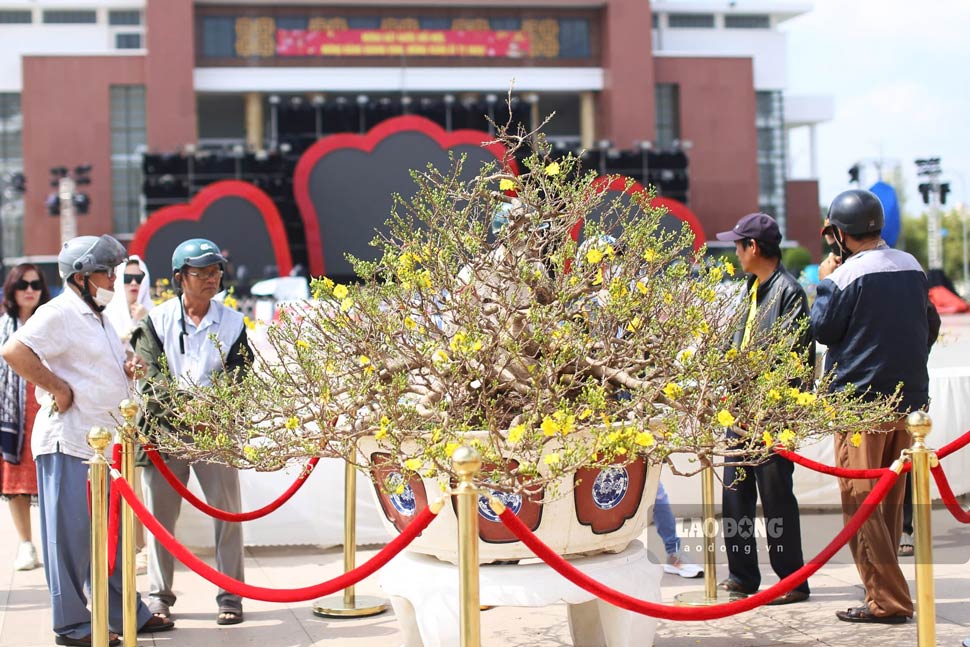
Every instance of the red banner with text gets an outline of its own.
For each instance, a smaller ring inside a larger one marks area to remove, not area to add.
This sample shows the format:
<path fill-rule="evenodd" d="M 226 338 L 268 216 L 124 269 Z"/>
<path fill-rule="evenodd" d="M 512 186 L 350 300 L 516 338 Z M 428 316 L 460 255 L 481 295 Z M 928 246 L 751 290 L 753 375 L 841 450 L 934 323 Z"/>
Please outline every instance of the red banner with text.
<path fill-rule="evenodd" d="M 521 58 L 530 54 L 530 43 L 528 35 L 522 31 L 488 30 L 375 30 L 356 29 L 336 30 L 297 30 L 277 29 L 276 34 L 276 55 L 282 56 L 386 57 L 391 56 L 509 58 Z"/>

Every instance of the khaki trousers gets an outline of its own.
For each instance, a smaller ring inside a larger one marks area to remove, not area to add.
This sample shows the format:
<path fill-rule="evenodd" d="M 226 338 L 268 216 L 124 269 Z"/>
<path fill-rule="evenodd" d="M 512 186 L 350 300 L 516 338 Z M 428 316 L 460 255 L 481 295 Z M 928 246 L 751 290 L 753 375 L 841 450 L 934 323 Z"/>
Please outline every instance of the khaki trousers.
<path fill-rule="evenodd" d="M 885 498 L 849 542 L 850 549 L 866 592 L 865 602 L 871 613 L 877 616 L 904 615 L 912 618 L 914 608 L 908 584 L 899 567 L 897 549 L 902 530 L 902 507 L 905 491 L 905 478 L 900 478 Z M 905 428 L 905 420 L 901 419 L 884 431 L 865 434 L 859 447 L 855 447 L 842 435 L 835 436 L 835 454 L 837 467 L 853 469 L 869 469 L 890 466 L 900 455 L 901 451 L 911 445 L 911 436 Z M 845 523 L 859 509 L 877 481 L 866 479 L 840 479 L 839 483 Z"/>

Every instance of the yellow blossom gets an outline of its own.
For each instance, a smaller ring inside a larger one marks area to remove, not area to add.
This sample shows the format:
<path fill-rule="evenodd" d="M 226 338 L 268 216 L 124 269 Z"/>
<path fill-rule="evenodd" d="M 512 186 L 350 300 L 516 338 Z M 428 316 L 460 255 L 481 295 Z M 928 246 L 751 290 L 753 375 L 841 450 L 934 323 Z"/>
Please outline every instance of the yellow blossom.
<path fill-rule="evenodd" d="M 812 393 L 806 392 L 802 392 L 797 397 L 797 403 L 800 405 L 805 406 L 813 404 L 817 400 L 816 396 Z"/>
<path fill-rule="evenodd" d="M 420 458 L 409 458 L 404 463 L 404 467 L 409 470 L 413 471 L 417 471 L 422 466 L 423 462 Z"/>
<path fill-rule="evenodd" d="M 544 171 L 547 176 L 557 176 L 560 172 L 560 166 L 558 162 L 553 162 L 546 166 Z"/>
<path fill-rule="evenodd" d="M 347 297 L 349 293 L 348 289 L 344 284 L 339 284 L 334 287 L 333 292 L 334 296 L 338 299 L 343 299 Z"/>
<path fill-rule="evenodd" d="M 670 399 L 675 400 L 683 395 L 683 388 L 679 384 L 673 383 L 667 383 L 663 389 L 664 394 Z"/>
<path fill-rule="evenodd" d="M 770 447 L 773 445 L 773 440 L 772 436 L 768 431 L 764 431 L 762 435 L 763 443 L 764 441 L 765 446 Z"/>
<path fill-rule="evenodd" d="M 413 330 L 417 325 L 415 321 L 409 316 L 405 316 L 403 322 L 404 327 L 409 330 Z"/>
<path fill-rule="evenodd" d="M 589 264 L 593 265 L 597 264 L 601 262 L 604 256 L 603 252 L 599 248 L 593 247 L 587 251 L 586 256 L 586 260 Z"/>
<path fill-rule="evenodd" d="M 352 298 L 345 298 L 341 303 L 340 308 L 342 312 L 346 312 L 350 310 L 353 306 L 354 302 Z"/>
<path fill-rule="evenodd" d="M 724 269 L 728 275 L 733 277 L 735 274 L 735 267 L 731 261 L 725 260 L 724 263 Z"/>
<path fill-rule="evenodd" d="M 635 443 L 640 446 L 647 447 L 652 446 L 655 442 L 654 436 L 648 432 L 640 432 L 635 435 L 634 440 Z"/>
<path fill-rule="evenodd" d="M 238 301 L 235 297 L 228 293 L 223 300 L 223 305 L 229 308 L 234 310 L 238 310 Z"/>
<path fill-rule="evenodd" d="M 252 446 L 246 446 L 243 450 L 244 455 L 247 460 L 254 462 L 258 456 L 258 452 L 256 448 Z"/>
<path fill-rule="evenodd" d="M 794 433 L 791 429 L 786 428 L 779 434 L 778 438 L 781 443 L 787 446 L 792 446 L 796 437 Z"/>
<path fill-rule="evenodd" d="M 526 430 L 526 426 L 524 424 L 520 424 L 513 427 L 509 430 L 508 437 L 508 441 L 513 444 L 520 442 Z"/>
<path fill-rule="evenodd" d="M 299 420 L 296 416 L 292 416 L 286 420 L 285 424 L 285 428 L 289 430 L 294 430 L 298 428 L 299 424 Z"/>
<path fill-rule="evenodd" d="M 556 434 L 560 429 L 560 425 L 551 417 L 545 416 L 540 426 L 545 436 L 552 436 Z"/>
<path fill-rule="evenodd" d="M 592 285 L 601 285 L 604 279 L 603 274 L 602 268 L 597 268 L 597 272 L 592 282 Z"/>
<path fill-rule="evenodd" d="M 515 183 L 512 179 L 504 178 L 500 180 L 499 187 L 501 191 L 511 191 L 515 189 Z"/>
<path fill-rule="evenodd" d="M 322 278 L 322 282 L 325 288 L 329 290 L 333 290 L 335 284 L 330 278 L 326 277 Z"/>
<path fill-rule="evenodd" d="M 782 399 L 782 395 L 778 390 L 773 388 L 769 390 L 766 397 L 769 402 L 777 402 Z"/>
<path fill-rule="evenodd" d="M 456 449 L 460 447 L 460 443 L 454 442 L 448 442 L 445 447 L 445 452 L 446 456 L 450 458 L 454 453 Z"/>
<path fill-rule="evenodd" d="M 850 441 L 854 447 L 860 447 L 863 438 L 861 432 L 856 432 L 851 436 Z"/>
<path fill-rule="evenodd" d="M 247 329 L 251 330 L 255 329 L 256 325 L 255 321 L 254 321 L 247 316 L 244 316 L 244 325 L 245 325 Z"/>
<path fill-rule="evenodd" d="M 719 267 L 714 267 L 709 271 L 709 275 L 712 280 L 716 282 L 720 282 L 723 279 L 724 273 Z"/>
<path fill-rule="evenodd" d="M 717 415 L 717 423 L 724 427 L 729 427 L 733 425 L 736 421 L 733 415 L 729 411 L 725 410 L 720 410 Z"/>
<path fill-rule="evenodd" d="M 788 396 L 792 399 L 797 401 L 803 393 L 799 389 L 794 387 L 790 387 L 787 391 Z"/>
<path fill-rule="evenodd" d="M 418 287 L 428 289 L 431 285 L 431 275 L 429 270 L 425 269 L 418 273 L 416 277 L 416 283 Z"/>
<path fill-rule="evenodd" d="M 551 453 L 546 455 L 543 459 L 545 464 L 550 466 L 558 464 L 561 462 L 561 456 L 557 453 Z"/>
<path fill-rule="evenodd" d="M 592 415 L 592 409 L 586 406 L 578 416 L 578 420 L 585 420 Z"/>
<path fill-rule="evenodd" d="M 304 340 L 300 339 L 295 342 L 295 346 L 302 349 L 306 349 L 310 347 L 309 343 Z"/>
<path fill-rule="evenodd" d="M 634 317 L 627 326 L 627 330 L 632 333 L 635 332 L 641 328 L 643 323 L 640 317 Z"/>
<path fill-rule="evenodd" d="M 388 433 L 388 428 L 390 424 L 390 420 L 387 416 L 382 416 L 380 420 L 379 429 L 375 435 L 375 439 L 380 440 L 386 437 Z"/>
<path fill-rule="evenodd" d="M 652 248 L 648 248 L 644 253 L 644 260 L 648 262 L 652 262 L 656 260 L 658 256 L 657 252 Z"/>
<path fill-rule="evenodd" d="M 369 357 L 365 355 L 361 355 L 358 359 L 358 364 L 361 366 L 365 366 L 370 365 L 371 361 Z"/>
<path fill-rule="evenodd" d="M 640 293 L 645 295 L 647 292 L 647 288 L 646 284 L 642 281 L 637 281 L 635 285 L 637 289 Z"/>
<path fill-rule="evenodd" d="M 445 362 L 449 361 L 450 357 L 446 351 L 439 349 L 433 353 L 431 358 L 433 363 Z"/>
<path fill-rule="evenodd" d="M 399 495 L 403 494 L 406 488 L 405 487 L 405 483 L 402 482 L 397 484 L 397 485 L 394 489 L 394 493 L 398 495 Z"/>

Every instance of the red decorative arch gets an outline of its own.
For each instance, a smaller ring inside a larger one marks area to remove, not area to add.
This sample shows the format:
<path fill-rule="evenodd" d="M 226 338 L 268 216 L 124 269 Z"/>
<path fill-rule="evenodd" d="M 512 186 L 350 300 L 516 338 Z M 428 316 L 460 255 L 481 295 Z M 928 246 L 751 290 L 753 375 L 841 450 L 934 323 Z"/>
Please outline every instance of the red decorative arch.
<path fill-rule="evenodd" d="M 131 254 L 144 256 L 149 242 L 156 233 L 167 225 L 177 221 L 200 221 L 210 205 L 223 198 L 234 197 L 245 199 L 254 205 L 262 216 L 267 229 L 280 276 L 288 275 L 293 266 L 288 240 L 282 219 L 276 206 L 266 193 L 249 183 L 236 180 L 226 180 L 213 183 L 205 187 L 187 204 L 169 206 L 159 210 L 137 229 L 129 249 Z"/>
<path fill-rule="evenodd" d="M 462 145 L 480 146 L 493 140 L 493 136 L 483 131 L 467 129 L 448 132 L 429 119 L 414 115 L 404 115 L 383 121 L 365 134 L 342 133 L 330 135 L 319 140 L 304 152 L 295 169 L 293 181 L 295 197 L 304 226 L 306 239 L 309 268 L 311 275 L 318 276 L 325 274 L 326 265 L 323 255 L 322 233 L 320 229 L 317 210 L 311 199 L 309 183 L 312 170 L 323 157 L 339 149 L 355 149 L 369 154 L 385 139 L 398 133 L 409 131 L 423 133 L 445 150 Z M 495 142 L 483 146 L 516 175 L 519 171 L 515 160 L 510 158 L 505 147 Z"/>
<path fill-rule="evenodd" d="M 657 196 L 649 201 L 649 207 L 664 209 L 673 216 L 686 223 L 694 233 L 693 250 L 698 251 L 707 240 L 702 226 L 696 215 L 682 202 L 666 197 Z M 631 179 L 620 176 L 602 176 L 595 179 L 592 186 L 600 190 L 621 192 L 635 197 L 642 202 L 648 196 L 648 191 L 641 183 L 634 181 L 630 184 Z"/>

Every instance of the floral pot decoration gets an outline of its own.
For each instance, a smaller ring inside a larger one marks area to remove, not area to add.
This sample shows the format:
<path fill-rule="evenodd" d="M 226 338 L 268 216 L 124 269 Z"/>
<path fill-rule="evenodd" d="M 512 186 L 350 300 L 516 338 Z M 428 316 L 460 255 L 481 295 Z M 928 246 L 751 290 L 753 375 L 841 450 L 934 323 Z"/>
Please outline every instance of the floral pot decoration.
<path fill-rule="evenodd" d="M 694 472 L 743 454 L 748 463 L 763 460 L 775 442 L 792 447 L 826 434 L 864 432 L 893 417 L 894 398 L 863 402 L 851 392 L 827 393 L 828 376 L 810 393 L 814 368 L 793 351 L 805 325 L 778 325 L 752 339 L 746 350 L 731 349 L 730 339 L 747 314 L 728 283 L 740 278 L 732 263 L 692 248 L 690 230 L 672 233 L 659 226 L 663 212 L 649 205 L 650 194 L 633 201 L 611 196 L 573 154 L 556 157 L 542 135 L 499 128 L 497 138 L 511 155 L 530 149 L 518 176 L 498 163 L 485 166 L 471 181 L 463 180 L 461 157 L 447 170 L 415 170 L 415 196 L 397 202 L 384 230 L 375 234 L 373 259 L 351 259 L 360 283 L 342 285 L 322 276 L 313 282 L 313 298 L 267 330 L 269 352 L 248 375 L 226 375 L 203 388 L 175 388 L 159 381 L 167 412 L 190 436 L 155 434 L 165 452 L 247 468 L 272 469 L 316 455 L 338 455 L 371 472 L 388 524 L 400 528 L 414 510 L 441 496 L 457 478 L 449 459 L 457 447 L 470 443 L 482 456 L 481 486 L 519 505 L 519 514 L 540 533 L 561 516 L 570 518 L 566 533 L 584 537 L 582 542 L 559 544 L 563 553 L 621 548 L 641 531 L 655 492 L 658 466 L 677 454 L 689 455 Z M 488 512 L 483 508 L 483 561 L 526 556 L 521 547 L 489 528 Z M 615 542 L 609 534 L 626 528 L 628 537 Z M 725 438 L 730 426 L 741 434 L 740 442 Z M 594 518 L 597 508 L 614 520 Z"/>

